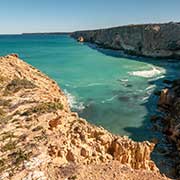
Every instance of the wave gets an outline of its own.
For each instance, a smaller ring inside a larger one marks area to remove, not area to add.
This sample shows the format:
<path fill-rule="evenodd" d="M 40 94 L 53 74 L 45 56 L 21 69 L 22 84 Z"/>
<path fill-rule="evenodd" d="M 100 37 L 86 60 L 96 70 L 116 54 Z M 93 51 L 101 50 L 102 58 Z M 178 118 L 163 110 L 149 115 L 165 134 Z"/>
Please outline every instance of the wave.
<path fill-rule="evenodd" d="M 76 97 L 71 94 L 65 89 L 64 92 L 68 100 L 69 105 L 71 109 L 74 109 L 78 111 L 83 111 L 81 110 L 85 109 L 85 107 L 83 103 L 84 102 L 78 102 L 76 98 Z"/>
<path fill-rule="evenodd" d="M 161 79 L 165 77 L 165 75 L 161 75 L 161 76 L 156 77 L 148 80 L 148 82 L 155 81 L 159 79 Z"/>
<path fill-rule="evenodd" d="M 65 85 L 66 87 L 77 88 L 77 86 L 70 83 L 66 83 Z"/>
<path fill-rule="evenodd" d="M 147 101 L 149 97 L 150 96 L 145 96 L 147 97 L 143 97 L 142 100 L 143 103 L 147 102 Z"/>
<path fill-rule="evenodd" d="M 92 83 L 90 84 L 89 84 L 85 87 L 98 86 L 105 85 L 102 83 Z"/>
<path fill-rule="evenodd" d="M 91 83 L 89 84 L 85 85 L 87 84 L 80 85 L 76 86 L 78 85 L 66 84 L 65 85 L 66 87 L 79 88 L 85 88 L 95 86 L 102 86 L 107 84 L 101 83 Z"/>
<path fill-rule="evenodd" d="M 145 70 L 139 71 L 129 72 L 130 75 L 143 77 L 148 78 L 150 78 L 156 76 L 160 74 L 165 73 L 165 69 L 153 66 L 152 65 L 152 69 L 150 70 Z"/>
<path fill-rule="evenodd" d="M 116 95 L 112 97 L 102 101 L 100 102 L 103 103 L 113 101 L 117 96 L 118 98 L 118 95 Z"/>
<path fill-rule="evenodd" d="M 151 89 L 155 90 L 153 89 L 157 86 L 155 85 L 151 85 L 147 87 L 146 90 L 148 91 L 149 90 L 153 90 Z"/>
<path fill-rule="evenodd" d="M 128 82 L 128 79 L 119 79 L 119 81 L 124 82 Z"/>

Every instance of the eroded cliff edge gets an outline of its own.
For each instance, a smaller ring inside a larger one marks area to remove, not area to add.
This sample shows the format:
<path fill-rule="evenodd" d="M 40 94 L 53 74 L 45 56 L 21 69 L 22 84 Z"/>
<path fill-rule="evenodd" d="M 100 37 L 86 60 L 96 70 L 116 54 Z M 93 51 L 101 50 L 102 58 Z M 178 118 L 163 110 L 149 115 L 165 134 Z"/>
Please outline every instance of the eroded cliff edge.
<path fill-rule="evenodd" d="M 62 91 L 55 82 L 33 67 L 20 60 L 16 54 L 12 54 L 4 57 L 0 57 L 0 140 L 0 179 L 4 180 L 9 179 L 17 180 L 21 179 L 25 180 L 46 179 L 50 180 L 67 179 L 119 179 L 136 179 L 140 177 L 143 179 L 168 179 L 161 175 L 153 161 L 150 158 L 150 154 L 154 148 L 154 144 L 149 142 L 135 142 L 126 137 L 115 136 L 101 127 L 97 127 L 90 124 L 85 120 L 81 118 L 75 113 L 70 111 L 66 97 Z"/>
<path fill-rule="evenodd" d="M 94 30 L 84 31 L 78 31 L 71 34 L 71 36 L 77 39 L 79 38 L 84 41 L 98 44 L 104 48 L 109 48 L 113 49 L 122 50 L 126 52 L 124 53 L 143 56 L 149 57 L 164 58 L 171 58 L 180 59 L 180 23 L 166 23 L 164 24 L 152 24 L 132 25 L 117 27 L 105 29 Z"/>

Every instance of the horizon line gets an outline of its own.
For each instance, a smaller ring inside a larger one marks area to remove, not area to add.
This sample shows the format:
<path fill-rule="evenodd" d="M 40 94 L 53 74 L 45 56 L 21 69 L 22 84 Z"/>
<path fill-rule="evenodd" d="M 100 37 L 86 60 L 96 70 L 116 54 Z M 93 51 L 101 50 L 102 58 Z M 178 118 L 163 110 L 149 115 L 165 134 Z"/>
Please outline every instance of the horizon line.
<path fill-rule="evenodd" d="M 42 31 L 36 32 L 28 32 L 12 33 L 0 33 L 0 35 L 26 35 L 41 34 L 70 34 L 77 31 L 81 31 L 96 30 L 106 29 L 115 28 L 129 26 L 134 26 L 147 25 L 151 25 L 164 24 L 175 23 L 179 24 L 180 22 L 176 21 L 178 22 L 174 21 L 170 21 L 166 22 L 159 22 L 143 23 L 139 23 L 135 24 L 133 23 L 121 25 L 112 26 L 110 27 L 94 28 L 90 29 L 92 28 L 88 29 L 81 29 L 73 31 L 58 31 L 42 32 L 44 31 L 40 32 Z"/>

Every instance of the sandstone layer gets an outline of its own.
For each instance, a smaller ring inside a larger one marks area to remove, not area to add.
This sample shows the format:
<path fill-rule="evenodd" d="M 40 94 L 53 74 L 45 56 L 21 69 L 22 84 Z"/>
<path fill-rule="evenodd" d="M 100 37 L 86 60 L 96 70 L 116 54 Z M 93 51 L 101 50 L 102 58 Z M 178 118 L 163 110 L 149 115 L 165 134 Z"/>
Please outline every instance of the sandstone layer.
<path fill-rule="evenodd" d="M 6 180 L 10 179 L 15 180 L 37 180 L 82 179 L 91 179 L 96 180 L 107 179 L 119 179 L 123 180 L 130 179 L 168 179 L 162 176 L 153 161 L 151 160 L 150 155 L 154 148 L 155 144 L 146 141 L 142 142 L 135 142 L 127 137 L 122 137 L 114 135 L 103 128 L 94 126 L 89 123 L 70 110 L 68 102 L 62 90 L 58 87 L 57 83 L 49 78 L 38 70 L 19 59 L 15 53 L 4 57 L 0 57 L 0 136 L 0 180 Z"/>
<path fill-rule="evenodd" d="M 88 42 L 95 43 L 99 45 L 104 48 L 108 48 L 125 51 L 125 53 L 149 57 L 162 58 L 171 58 L 180 59 L 180 23 L 168 23 L 164 24 L 152 24 L 132 25 L 117 27 L 105 29 L 94 30 L 82 31 L 78 31 L 71 34 L 71 36 L 77 39 L 80 38 L 84 40 L 82 41 Z"/>

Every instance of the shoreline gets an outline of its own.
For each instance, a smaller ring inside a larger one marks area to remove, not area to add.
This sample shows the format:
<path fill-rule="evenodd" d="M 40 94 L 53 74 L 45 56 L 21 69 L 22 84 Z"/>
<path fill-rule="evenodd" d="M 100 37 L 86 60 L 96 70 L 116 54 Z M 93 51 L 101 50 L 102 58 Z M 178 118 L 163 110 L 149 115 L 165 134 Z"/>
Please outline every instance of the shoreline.
<path fill-rule="evenodd" d="M 1 106 L 5 109 L 0 113 L 3 120 L 1 126 L 2 130 L 0 137 L 4 139 L 0 145 L 2 150 L 1 155 L 3 158 L 0 175 L 4 179 L 12 178 L 13 179 L 27 178 L 35 173 L 38 166 L 38 172 L 43 177 L 49 178 L 51 177 L 62 178 L 62 174 L 57 173 L 64 167 L 69 167 L 69 164 L 74 164 L 81 167 L 95 167 L 101 169 L 96 171 L 99 178 L 103 178 L 103 175 L 97 172 L 102 172 L 101 166 L 105 163 L 107 167 L 112 163 L 117 163 L 113 168 L 107 179 L 111 177 L 114 173 L 118 173 L 113 179 L 118 179 L 119 170 L 126 179 L 131 170 L 132 177 L 137 178 L 139 173 L 143 172 L 144 180 L 151 176 L 157 179 L 168 179 L 160 173 L 153 161 L 151 160 L 150 156 L 155 144 L 147 141 L 141 142 L 135 142 L 126 137 L 117 136 L 112 134 L 103 128 L 92 125 L 85 120 L 81 118 L 75 113 L 70 111 L 67 99 L 56 83 L 38 70 L 19 59 L 17 55 L 14 54 L 0 58 L 1 83 L 4 88 L 0 90 L 1 100 Z M 79 177 L 79 179 L 83 179 L 81 169 L 67 174 L 64 178 L 69 178 L 73 176 Z M 21 158 L 19 162 L 18 150 L 16 153 L 17 148 L 21 148 Z M 93 177 L 89 169 L 86 173 L 87 177 Z M 11 146 L 8 144 L 13 142 L 19 142 Z M 13 158 L 19 164 L 13 164 Z M 127 172 L 122 173 L 124 167 Z M 9 129 L 12 134 L 7 134 Z M 29 143 L 35 145 L 28 146 Z M 123 165 L 118 171 L 117 167 L 120 167 Z M 29 102 L 27 98 L 32 99 Z M 11 110 L 12 104 L 14 108 Z M 6 167 L 7 165 L 11 168 Z"/>

